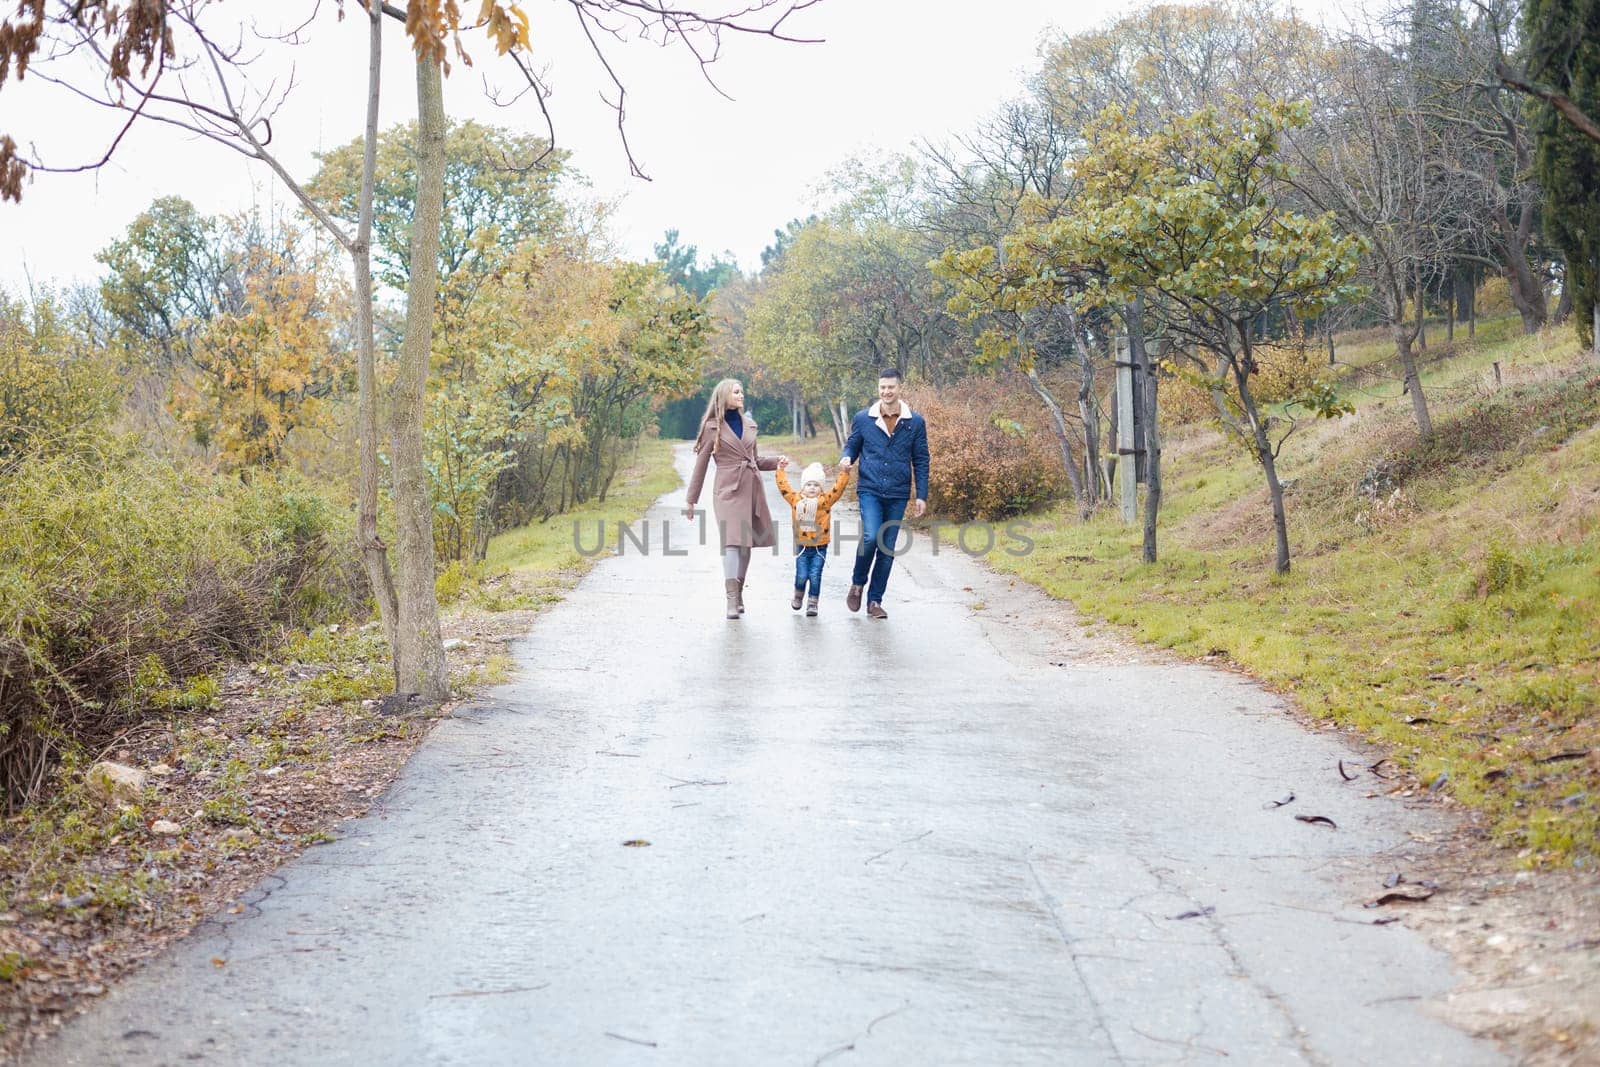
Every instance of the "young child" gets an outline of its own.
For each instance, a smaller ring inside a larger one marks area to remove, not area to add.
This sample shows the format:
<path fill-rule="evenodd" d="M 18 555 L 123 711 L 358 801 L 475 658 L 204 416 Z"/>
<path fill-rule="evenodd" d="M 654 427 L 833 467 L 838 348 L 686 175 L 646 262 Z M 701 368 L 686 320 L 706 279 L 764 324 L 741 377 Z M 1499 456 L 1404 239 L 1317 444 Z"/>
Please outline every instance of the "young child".
<path fill-rule="evenodd" d="M 842 469 L 832 487 L 824 491 L 825 471 L 821 464 L 813 462 L 801 472 L 801 487 L 799 493 L 793 489 L 782 465 L 776 472 L 776 486 L 792 508 L 796 561 L 795 582 L 792 609 L 799 610 L 809 588 L 809 599 L 805 600 L 807 617 L 817 617 L 823 569 L 830 540 L 830 512 L 849 484 L 850 468 Z"/>

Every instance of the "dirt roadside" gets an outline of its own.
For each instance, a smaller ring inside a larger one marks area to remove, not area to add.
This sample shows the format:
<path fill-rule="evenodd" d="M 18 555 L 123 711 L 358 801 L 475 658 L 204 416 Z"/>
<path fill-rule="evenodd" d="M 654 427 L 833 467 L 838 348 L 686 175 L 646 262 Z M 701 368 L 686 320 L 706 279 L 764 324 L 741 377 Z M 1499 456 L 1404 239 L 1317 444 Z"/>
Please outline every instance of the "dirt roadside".
<path fill-rule="evenodd" d="M 225 675 L 215 706 L 190 719 L 152 723 L 125 737 L 101 757 L 145 771 L 148 784 L 136 810 L 82 804 L 42 826 L 14 818 L 0 833 L 8 868 L 0 872 L 10 903 L 0 916 L 0 1059 L 11 1060 L 87 1008 L 117 980 L 215 915 L 238 909 L 237 898 L 301 852 L 333 839 L 342 823 L 368 813 L 437 721 L 471 699 L 475 689 L 494 679 L 508 643 L 530 630 L 538 608 L 494 612 L 468 607 L 448 613 L 442 621 L 457 697 L 438 711 L 420 715 L 384 715 L 376 699 L 346 700 L 352 670 L 384 670 L 381 663 L 350 663 L 350 644 L 361 645 L 361 634 L 307 643 L 302 652 L 341 648 L 340 654 L 236 667 Z M 86 833 L 77 847 L 42 842 L 40 836 L 71 836 L 85 821 L 105 824 L 106 833 Z M 516 600 L 518 578 L 495 579 L 496 592 Z"/>

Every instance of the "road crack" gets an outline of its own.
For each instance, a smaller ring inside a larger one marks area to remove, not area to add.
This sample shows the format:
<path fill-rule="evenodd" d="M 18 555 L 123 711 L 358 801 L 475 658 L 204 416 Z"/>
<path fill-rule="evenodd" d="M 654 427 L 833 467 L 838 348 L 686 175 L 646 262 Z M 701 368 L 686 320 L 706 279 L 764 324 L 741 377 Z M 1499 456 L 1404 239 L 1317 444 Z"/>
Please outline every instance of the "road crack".
<path fill-rule="evenodd" d="M 1075 942 L 1059 912 L 1055 899 L 1048 890 L 1029 856 L 1024 853 L 1023 860 L 1028 869 L 1072 963 L 1075 974 L 1084 993 L 1095 1019 L 1095 1028 L 1104 1036 L 1115 1063 L 1125 1065 L 1128 1061 L 1119 1047 L 1111 1030 L 1103 1007 L 1098 1000 L 1083 968 L 1082 958 L 1075 948 Z"/>

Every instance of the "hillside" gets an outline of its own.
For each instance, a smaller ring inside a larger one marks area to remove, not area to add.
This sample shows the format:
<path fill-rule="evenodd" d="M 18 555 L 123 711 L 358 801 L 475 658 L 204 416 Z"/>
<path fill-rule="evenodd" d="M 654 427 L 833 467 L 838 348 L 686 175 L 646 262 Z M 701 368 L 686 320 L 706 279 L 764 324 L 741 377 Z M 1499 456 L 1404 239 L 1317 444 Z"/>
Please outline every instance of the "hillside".
<path fill-rule="evenodd" d="M 1032 515 L 1037 550 L 1022 559 L 995 553 L 990 561 L 1149 641 L 1189 656 L 1233 663 L 1297 697 L 1307 711 L 1356 728 L 1391 752 L 1383 773 L 1412 772 L 1423 786 L 1484 811 L 1494 838 L 1528 864 L 1593 862 L 1600 809 L 1600 505 L 1600 363 L 1579 350 L 1569 328 L 1516 337 L 1512 321 L 1485 323 L 1476 340 L 1431 347 L 1425 381 L 1437 432 L 1432 444 L 1420 446 L 1401 387 L 1383 372 L 1384 339 L 1352 335 L 1339 340 L 1340 391 L 1357 409 L 1352 416 L 1308 426 L 1290 442 L 1282 457 L 1295 563 L 1285 578 L 1271 574 L 1271 519 L 1257 465 L 1205 425 L 1167 428 L 1164 456 L 1167 493 L 1161 520 L 1161 562 L 1140 564 L 1137 533 L 1108 512 L 1080 524 L 1067 505 Z"/>

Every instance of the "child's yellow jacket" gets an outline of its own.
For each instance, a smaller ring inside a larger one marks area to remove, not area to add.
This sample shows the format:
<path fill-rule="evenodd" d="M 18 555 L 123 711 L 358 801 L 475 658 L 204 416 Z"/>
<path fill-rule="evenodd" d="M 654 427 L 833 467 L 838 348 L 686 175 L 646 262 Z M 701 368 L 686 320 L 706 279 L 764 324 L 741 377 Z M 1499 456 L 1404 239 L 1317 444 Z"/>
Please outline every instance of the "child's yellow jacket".
<path fill-rule="evenodd" d="M 849 483 L 851 468 L 846 467 L 839 474 L 833 486 L 818 497 L 817 516 L 817 530 L 809 532 L 801 530 L 798 515 L 792 515 L 796 542 L 800 547 L 820 547 L 830 544 L 831 518 L 831 508 L 843 494 Z M 784 469 L 780 468 L 776 472 L 776 482 L 778 489 L 794 511 L 803 496 L 793 488 L 787 478 Z"/>

